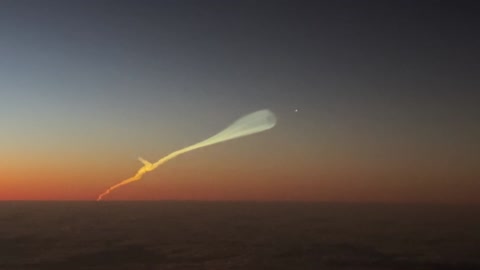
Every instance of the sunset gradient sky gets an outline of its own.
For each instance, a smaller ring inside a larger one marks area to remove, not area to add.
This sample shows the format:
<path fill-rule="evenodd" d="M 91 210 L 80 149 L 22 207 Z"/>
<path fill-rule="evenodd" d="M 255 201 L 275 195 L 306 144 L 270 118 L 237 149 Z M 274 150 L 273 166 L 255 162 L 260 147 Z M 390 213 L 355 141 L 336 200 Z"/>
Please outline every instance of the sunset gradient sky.
<path fill-rule="evenodd" d="M 244 114 L 266 108 L 276 113 L 279 122 L 273 130 L 187 153 L 148 174 L 140 181 L 111 193 L 108 199 L 251 200 L 378 201 L 413 202 L 480 202 L 480 108 L 480 52 L 479 18 L 473 7 L 457 5 L 452 1 L 326 1 L 323 5 L 312 1 L 71 1 L 19 1 L 0 1 L 0 200 L 92 200 L 109 186 L 133 175 L 143 165 L 136 160 L 139 155 L 153 162 L 174 151 L 207 138 Z"/>

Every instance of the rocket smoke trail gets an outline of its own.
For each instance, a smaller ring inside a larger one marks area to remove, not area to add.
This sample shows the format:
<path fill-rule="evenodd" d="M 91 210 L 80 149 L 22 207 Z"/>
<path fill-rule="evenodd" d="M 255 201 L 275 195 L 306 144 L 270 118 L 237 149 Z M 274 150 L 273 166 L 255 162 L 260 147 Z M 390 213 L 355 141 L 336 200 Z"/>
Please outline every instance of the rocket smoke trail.
<path fill-rule="evenodd" d="M 153 164 L 141 158 L 138 159 L 145 165 L 139 169 L 135 175 L 112 186 L 98 196 L 97 201 L 99 201 L 113 190 L 130 183 L 140 180 L 146 172 L 152 171 L 164 163 L 184 153 L 203 147 L 229 140 L 249 135 L 267 130 L 273 128 L 276 123 L 276 116 L 270 111 L 266 109 L 251 113 L 238 119 L 224 130 L 205 140 L 174 152 L 164 157 Z"/>

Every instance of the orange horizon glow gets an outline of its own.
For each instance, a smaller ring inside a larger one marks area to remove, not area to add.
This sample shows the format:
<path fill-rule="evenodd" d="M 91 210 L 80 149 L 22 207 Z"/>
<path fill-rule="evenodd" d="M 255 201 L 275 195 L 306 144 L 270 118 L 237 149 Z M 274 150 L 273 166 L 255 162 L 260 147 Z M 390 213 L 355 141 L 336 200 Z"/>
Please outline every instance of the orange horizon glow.
<path fill-rule="evenodd" d="M 447 185 L 439 185 L 436 195 L 427 187 L 405 185 L 394 179 L 389 180 L 384 183 L 378 182 L 366 184 L 370 177 L 381 177 L 374 174 L 367 176 L 359 177 L 360 171 L 346 174 L 340 171 L 332 171 L 318 175 L 298 174 L 280 174 L 273 171 L 237 171 L 213 169 L 205 170 L 192 169 L 183 171 L 179 165 L 178 168 L 167 167 L 149 175 L 142 181 L 129 186 L 113 194 L 108 200 L 174 200 L 237 201 L 289 201 L 376 202 L 399 202 L 478 203 L 475 192 L 457 188 Z M 76 179 L 52 172 L 37 174 L 36 180 L 32 182 L 32 176 L 16 177 L 7 182 L 3 181 L 3 187 L 0 191 L 0 200 L 71 200 L 94 201 L 99 190 L 105 184 L 98 181 L 93 184 L 87 185 L 85 179 L 90 177 L 86 174 Z M 112 176 L 104 181 L 115 182 L 116 178 Z"/>

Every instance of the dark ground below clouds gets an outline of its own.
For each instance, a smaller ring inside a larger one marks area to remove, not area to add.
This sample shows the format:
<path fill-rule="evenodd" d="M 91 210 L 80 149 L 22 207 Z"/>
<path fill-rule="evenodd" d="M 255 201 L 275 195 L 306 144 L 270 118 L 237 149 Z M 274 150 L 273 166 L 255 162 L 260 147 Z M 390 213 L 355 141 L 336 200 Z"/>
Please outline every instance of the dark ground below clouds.
<path fill-rule="evenodd" d="M 184 202 L 0 202 L 0 269 L 63 269 L 248 269 L 480 269 L 480 211 L 477 207 L 451 206 L 303 203 Z"/>

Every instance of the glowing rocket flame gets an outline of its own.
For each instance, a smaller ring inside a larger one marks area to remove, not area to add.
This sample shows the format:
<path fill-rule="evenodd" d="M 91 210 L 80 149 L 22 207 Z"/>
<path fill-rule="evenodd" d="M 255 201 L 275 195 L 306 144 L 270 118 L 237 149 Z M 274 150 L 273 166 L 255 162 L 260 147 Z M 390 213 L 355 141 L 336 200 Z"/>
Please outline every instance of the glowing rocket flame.
<path fill-rule="evenodd" d="M 240 118 L 222 131 L 211 137 L 205 140 L 174 152 L 157 161 L 158 162 L 152 164 L 140 157 L 139 160 L 145 165 L 139 169 L 135 175 L 112 186 L 98 196 L 97 201 L 99 201 L 113 190 L 130 183 L 141 179 L 145 173 L 153 170 L 164 163 L 184 153 L 203 147 L 229 140 L 265 131 L 274 127 L 276 123 L 276 117 L 270 110 L 261 110 L 260 111 L 254 112 Z"/>

